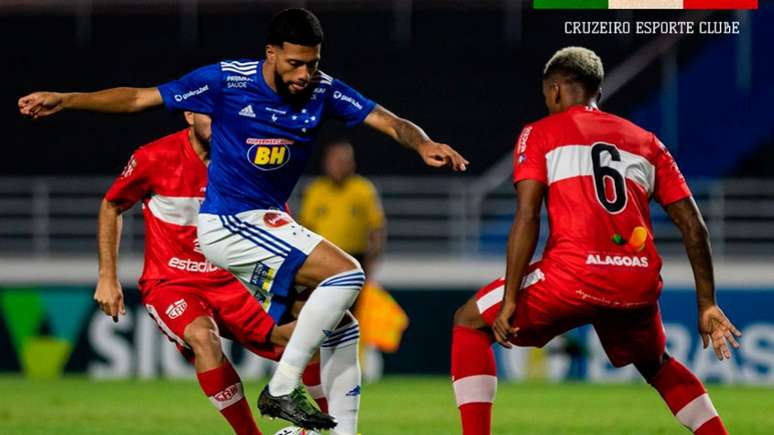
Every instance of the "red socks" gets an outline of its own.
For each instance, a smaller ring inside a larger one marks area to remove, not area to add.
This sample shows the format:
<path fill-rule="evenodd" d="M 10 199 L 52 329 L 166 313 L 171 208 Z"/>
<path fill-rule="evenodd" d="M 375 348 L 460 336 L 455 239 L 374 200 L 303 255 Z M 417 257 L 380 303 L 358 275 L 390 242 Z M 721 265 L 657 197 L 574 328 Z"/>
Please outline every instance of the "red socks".
<path fill-rule="evenodd" d="M 452 381 L 457 404 L 461 414 L 463 435 L 491 435 L 491 412 L 497 386 L 496 369 L 491 338 L 486 332 L 456 325 L 453 329 L 451 360 Z M 688 428 L 696 435 L 729 435 L 700 380 L 689 370 L 674 358 L 667 360 L 649 382 L 661 395 L 678 421 Z"/>
<path fill-rule="evenodd" d="M 237 435 L 262 435 L 254 420 L 249 406 L 244 396 L 241 380 L 229 361 L 227 359 L 223 365 L 214 369 L 196 374 L 201 387 L 213 404 L 226 419 Z"/>
<path fill-rule="evenodd" d="M 302 376 L 302 381 L 307 391 L 316 403 L 322 412 L 327 413 L 328 411 L 328 404 L 321 385 L 321 379 L 320 364 L 319 363 L 310 363 L 306 368 Z"/>
<path fill-rule="evenodd" d="M 461 415 L 463 435 L 491 435 L 491 412 L 497 386 L 496 370 L 494 354 L 491 348 L 491 339 L 487 333 L 477 330 L 461 326 L 455 326 L 453 330 L 451 360 L 451 370 L 453 386 L 457 404 Z"/>
<path fill-rule="evenodd" d="M 671 357 L 648 382 L 659 392 L 678 421 L 697 435 L 727 435 L 728 433 L 712 403 L 701 381 L 687 368 L 675 359 Z"/>

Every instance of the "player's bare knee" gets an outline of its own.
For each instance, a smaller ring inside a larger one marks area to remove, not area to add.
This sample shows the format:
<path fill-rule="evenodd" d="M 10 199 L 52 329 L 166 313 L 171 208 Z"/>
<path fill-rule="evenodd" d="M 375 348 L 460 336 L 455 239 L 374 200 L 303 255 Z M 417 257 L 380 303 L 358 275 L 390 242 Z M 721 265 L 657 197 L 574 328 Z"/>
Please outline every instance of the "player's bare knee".
<path fill-rule="evenodd" d="M 470 299 L 466 303 L 456 310 L 453 319 L 453 324 L 456 326 L 462 326 L 472 328 L 481 328 L 485 323 L 478 310 L 474 300 Z"/>
<path fill-rule="evenodd" d="M 355 258 L 328 242 L 322 241 L 313 251 L 296 275 L 296 284 L 312 289 L 316 288 L 325 281 L 341 274 L 358 272 L 363 273 L 363 268 Z"/>
<path fill-rule="evenodd" d="M 340 274 L 342 273 L 358 271 L 364 273 L 362 266 L 358 260 L 348 254 L 344 253 L 344 255 L 338 258 L 335 264 L 332 265 L 331 276 Z"/>
<path fill-rule="evenodd" d="M 220 353 L 220 340 L 217 327 L 212 319 L 206 318 L 199 318 L 187 326 L 184 332 L 184 338 L 186 342 L 197 354 L 204 353 Z"/>
<path fill-rule="evenodd" d="M 634 364 L 636 368 L 641 375 L 646 381 L 650 382 L 652 379 L 658 372 L 661 368 L 671 357 L 668 353 L 664 352 L 660 357 L 652 361 L 646 362 L 639 362 Z"/>

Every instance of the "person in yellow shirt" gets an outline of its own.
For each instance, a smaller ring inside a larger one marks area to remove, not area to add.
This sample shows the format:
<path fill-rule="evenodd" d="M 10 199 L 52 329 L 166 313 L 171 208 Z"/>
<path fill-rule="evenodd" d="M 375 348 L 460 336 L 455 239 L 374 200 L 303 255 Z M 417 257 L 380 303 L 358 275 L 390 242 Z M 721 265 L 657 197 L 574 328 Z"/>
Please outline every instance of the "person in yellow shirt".
<path fill-rule="evenodd" d="M 357 259 L 363 267 L 367 277 L 373 270 L 373 265 L 383 250 L 385 235 L 385 217 L 377 191 L 370 181 L 355 173 L 356 169 L 353 146 L 347 141 L 338 141 L 328 144 L 324 151 L 323 162 L 324 175 L 312 181 L 303 194 L 299 218 L 301 224 L 324 237 Z"/>
<path fill-rule="evenodd" d="M 388 292 L 373 280 L 372 274 L 376 260 L 382 252 L 386 235 L 385 228 L 386 221 L 380 199 L 374 185 L 364 177 L 357 175 L 353 147 L 348 141 L 331 142 L 324 150 L 323 161 L 324 175 L 312 181 L 305 190 L 302 199 L 299 217 L 301 224 L 324 237 L 350 254 L 360 262 L 366 274 L 367 281 L 353 309 L 361 327 L 360 355 L 363 362 L 363 375 L 365 380 L 371 382 L 380 378 L 383 370 L 383 360 L 381 352 L 396 352 L 403 333 L 408 326 L 409 318 Z"/>

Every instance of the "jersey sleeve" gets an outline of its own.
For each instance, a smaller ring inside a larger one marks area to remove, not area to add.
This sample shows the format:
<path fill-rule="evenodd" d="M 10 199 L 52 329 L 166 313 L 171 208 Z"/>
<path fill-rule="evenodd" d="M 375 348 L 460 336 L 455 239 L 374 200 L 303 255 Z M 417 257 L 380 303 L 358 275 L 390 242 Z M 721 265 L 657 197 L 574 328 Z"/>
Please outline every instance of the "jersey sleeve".
<path fill-rule="evenodd" d="M 654 140 L 656 149 L 655 166 L 656 173 L 655 180 L 654 196 L 656 201 L 663 207 L 691 196 L 691 192 L 675 161 L 663 143 L 654 136 Z"/>
<path fill-rule="evenodd" d="M 326 108 L 326 112 L 329 117 L 342 121 L 349 127 L 362 123 L 367 116 L 373 109 L 376 105 L 376 103 L 362 95 L 351 87 L 340 80 L 334 79 L 332 82 L 330 91 L 327 96 Z"/>
<path fill-rule="evenodd" d="M 518 138 L 514 152 L 514 175 L 513 182 L 515 184 L 522 180 L 531 179 L 547 184 L 547 173 L 545 153 L 546 145 L 543 135 L 538 129 L 531 125 L 525 127 Z"/>
<path fill-rule="evenodd" d="M 122 172 L 114 182 L 105 195 L 104 199 L 110 202 L 118 204 L 121 209 L 124 210 L 131 208 L 134 204 L 150 194 L 151 187 L 150 176 L 152 170 L 150 167 L 150 163 L 142 149 L 136 151 L 130 158 Z"/>
<path fill-rule="evenodd" d="M 221 69 L 219 64 L 213 64 L 198 69 L 178 79 L 159 86 L 160 93 L 167 108 L 191 111 L 199 113 L 212 114 L 220 94 L 222 85 L 221 76 Z"/>

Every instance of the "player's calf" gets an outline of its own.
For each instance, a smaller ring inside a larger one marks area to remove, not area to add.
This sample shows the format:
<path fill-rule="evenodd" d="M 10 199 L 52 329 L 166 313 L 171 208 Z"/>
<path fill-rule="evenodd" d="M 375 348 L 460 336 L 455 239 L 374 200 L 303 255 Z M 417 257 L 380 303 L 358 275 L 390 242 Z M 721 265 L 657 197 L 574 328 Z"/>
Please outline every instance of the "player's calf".
<path fill-rule="evenodd" d="M 358 321 L 348 312 L 339 327 L 327 336 L 320 349 L 321 373 L 321 384 L 323 392 L 327 400 L 328 412 L 338 423 L 335 430 L 331 431 L 331 435 L 357 435 L 358 418 L 361 390 L 361 373 L 358 354 L 359 346 L 360 329 Z"/>
<path fill-rule="evenodd" d="M 224 356 L 221 347 L 217 326 L 212 318 L 207 316 L 200 316 L 187 325 L 184 331 L 184 339 L 194 352 L 194 362 L 200 387 L 211 402 L 226 419 L 236 434 L 243 435 L 260 435 L 260 431 L 255 423 L 249 405 L 245 399 L 243 386 L 240 378 L 229 361 Z"/>
<path fill-rule="evenodd" d="M 677 420 L 695 434 L 700 435 L 724 435 L 728 434 L 708 394 L 700 380 L 686 367 L 664 352 L 659 361 L 651 363 L 640 363 L 634 364 L 650 385 L 658 391 Z"/>
<path fill-rule="evenodd" d="M 296 275 L 295 284 L 314 289 L 301 310 L 292 336 L 269 384 L 269 392 L 272 397 L 278 397 L 290 394 L 299 385 L 302 372 L 313 355 L 327 336 L 331 335 L 358 295 L 365 281 L 365 276 L 357 261 L 327 241 L 322 241 L 314 249 Z"/>
<path fill-rule="evenodd" d="M 454 392 L 457 405 L 460 411 L 462 423 L 462 430 L 464 435 L 489 435 L 491 431 L 491 411 L 497 387 L 496 369 L 494 355 L 491 347 L 493 340 L 491 333 L 486 328 L 486 323 L 478 311 L 475 299 L 471 299 L 455 313 L 452 338 L 451 371 Z"/>
<path fill-rule="evenodd" d="M 194 353 L 195 357 L 194 362 L 197 372 L 201 372 L 207 370 L 220 366 L 224 361 L 224 357 L 222 351 L 220 338 L 217 326 L 213 318 L 206 316 L 200 316 L 187 325 L 184 331 L 184 340 L 190 346 Z"/>

